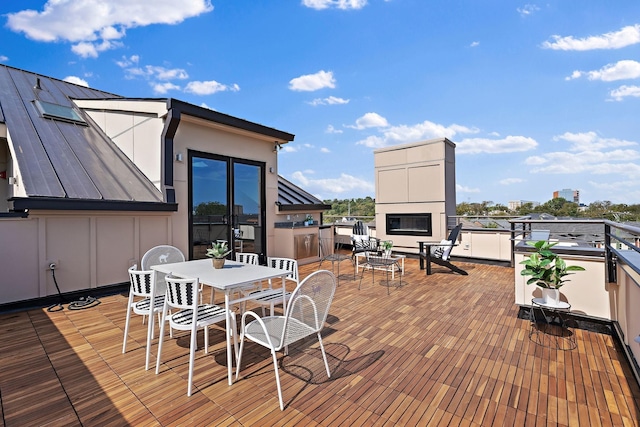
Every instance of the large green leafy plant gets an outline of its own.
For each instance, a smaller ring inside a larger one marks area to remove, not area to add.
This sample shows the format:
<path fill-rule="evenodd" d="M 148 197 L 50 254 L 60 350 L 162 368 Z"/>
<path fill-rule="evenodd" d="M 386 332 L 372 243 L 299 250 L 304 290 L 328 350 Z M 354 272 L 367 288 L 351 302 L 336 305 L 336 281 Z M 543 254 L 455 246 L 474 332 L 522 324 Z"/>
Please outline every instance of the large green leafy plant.
<path fill-rule="evenodd" d="M 223 258 L 231 252 L 228 247 L 226 242 L 215 242 L 212 244 L 212 248 L 207 249 L 206 256 L 214 258 L 219 258 L 217 259 Z"/>
<path fill-rule="evenodd" d="M 569 280 L 564 278 L 576 271 L 584 271 L 585 269 L 580 266 L 568 266 L 562 258 L 550 249 L 557 244 L 557 242 L 551 243 L 544 241 L 537 242 L 526 242 L 536 248 L 536 252 L 532 253 L 528 258 L 519 263 L 525 265 L 521 273 L 522 276 L 531 276 L 527 281 L 527 285 L 534 284 L 542 288 L 554 289 L 558 289 Z"/>

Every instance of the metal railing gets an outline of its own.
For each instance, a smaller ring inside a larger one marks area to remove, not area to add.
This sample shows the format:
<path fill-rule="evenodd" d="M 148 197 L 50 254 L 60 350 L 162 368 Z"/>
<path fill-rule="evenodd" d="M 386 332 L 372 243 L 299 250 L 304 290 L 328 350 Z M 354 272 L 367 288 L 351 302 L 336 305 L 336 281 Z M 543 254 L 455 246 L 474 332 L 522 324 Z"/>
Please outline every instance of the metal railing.
<path fill-rule="evenodd" d="M 604 241 L 607 264 L 607 274 L 610 282 L 617 282 L 617 268 L 618 259 L 622 258 L 636 273 L 640 274 L 640 228 L 635 226 L 613 222 L 608 220 L 604 220 L 605 243 Z"/>

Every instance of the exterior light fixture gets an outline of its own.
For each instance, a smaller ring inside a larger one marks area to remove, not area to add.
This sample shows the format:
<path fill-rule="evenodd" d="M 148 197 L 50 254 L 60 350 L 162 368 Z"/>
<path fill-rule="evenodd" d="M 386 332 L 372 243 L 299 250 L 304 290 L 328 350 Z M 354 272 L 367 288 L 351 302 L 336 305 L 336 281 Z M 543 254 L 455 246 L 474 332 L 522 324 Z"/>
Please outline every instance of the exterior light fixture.
<path fill-rule="evenodd" d="M 273 152 L 276 153 L 282 148 L 281 144 L 277 141 L 275 141 L 274 144 Z"/>
<path fill-rule="evenodd" d="M 180 152 L 175 155 L 175 160 L 179 162 L 182 162 L 183 161 L 183 157 L 182 152 L 181 154 Z"/>

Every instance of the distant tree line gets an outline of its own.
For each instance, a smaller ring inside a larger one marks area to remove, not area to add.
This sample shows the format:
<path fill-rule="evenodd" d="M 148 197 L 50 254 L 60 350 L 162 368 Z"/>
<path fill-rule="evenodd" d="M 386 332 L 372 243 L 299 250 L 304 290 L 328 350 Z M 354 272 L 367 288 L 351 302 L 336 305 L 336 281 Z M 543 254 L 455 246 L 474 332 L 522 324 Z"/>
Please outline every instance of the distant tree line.
<path fill-rule="evenodd" d="M 331 218 L 334 217 L 356 217 L 354 218 L 363 217 L 375 217 L 375 199 L 368 196 L 364 198 L 351 199 L 337 200 L 339 199 L 328 200 L 324 200 L 323 203 L 333 206 L 330 210 L 324 212 L 323 216 Z"/>
<path fill-rule="evenodd" d="M 470 203 L 464 202 L 457 205 L 456 211 L 457 215 L 464 216 L 486 216 L 513 215 L 524 216 L 533 213 L 546 213 L 554 216 L 561 217 L 593 218 L 606 219 L 618 222 L 640 221 L 640 204 L 631 205 L 623 204 L 614 204 L 609 201 L 596 201 L 585 207 L 581 207 L 576 203 L 568 201 L 563 198 L 555 198 L 537 206 L 532 203 L 525 203 L 515 210 L 510 210 L 506 206 L 489 201 L 485 201 L 478 203 Z"/>
<path fill-rule="evenodd" d="M 491 201 L 473 202 L 463 202 L 458 204 L 456 208 L 456 214 L 460 216 L 523 216 L 534 213 L 544 213 L 559 217 L 593 218 L 606 219 L 618 222 L 640 222 L 640 204 L 629 205 L 625 204 L 614 204 L 609 201 L 596 201 L 585 207 L 581 207 L 576 203 L 570 202 L 563 198 L 555 198 L 536 206 L 531 203 L 525 203 L 515 210 L 510 210 L 507 206 L 500 204 L 495 204 Z M 324 216 L 329 218 L 342 217 L 375 217 L 375 199 L 367 197 L 365 198 L 324 200 L 323 203 L 333 206 L 330 210 L 324 212 Z"/>

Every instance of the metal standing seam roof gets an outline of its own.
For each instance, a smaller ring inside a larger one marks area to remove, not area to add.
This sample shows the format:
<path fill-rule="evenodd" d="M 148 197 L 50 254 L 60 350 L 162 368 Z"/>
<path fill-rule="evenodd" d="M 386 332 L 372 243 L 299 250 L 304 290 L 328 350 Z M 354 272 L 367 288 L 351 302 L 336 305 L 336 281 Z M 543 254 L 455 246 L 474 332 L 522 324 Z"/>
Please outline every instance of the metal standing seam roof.
<path fill-rule="evenodd" d="M 5 122 L 21 175 L 21 183 L 28 197 L 17 197 L 12 199 L 15 210 L 34 208 L 47 209 L 151 210 L 172 211 L 178 209 L 171 197 L 165 198 L 157 188 L 83 110 L 75 107 L 73 99 L 131 99 L 0 64 L 0 123 Z M 168 111 L 176 110 L 174 123 L 176 127 L 181 113 L 271 137 L 278 142 L 293 141 L 294 135 L 245 120 L 230 116 L 170 98 L 166 99 Z M 75 109 L 86 124 L 42 117 L 35 104 L 37 100 Z M 322 204 L 318 200 L 289 183 L 286 187 L 289 194 L 305 194 L 290 199 L 301 203 Z M 172 167 L 170 162 L 165 165 L 167 185 L 172 185 Z M 164 137 L 165 149 L 171 155 L 173 134 Z M 283 199 L 290 200 L 288 193 Z M 163 136 L 159 136 L 159 145 Z"/>
<path fill-rule="evenodd" d="M 278 176 L 278 205 L 280 211 L 307 209 L 327 210 L 331 208 L 331 205 L 325 204 L 319 199 L 298 187 L 281 176 Z"/>
<path fill-rule="evenodd" d="M 21 183 L 29 199 L 16 198 L 13 206 L 34 207 L 48 199 L 56 199 L 58 208 L 71 208 L 58 203 L 64 201 L 64 205 L 79 203 L 85 206 L 91 201 L 110 202 L 163 203 L 162 194 L 153 184 L 103 131 L 81 109 L 75 108 L 76 112 L 84 119 L 87 125 L 42 117 L 33 101 L 38 100 L 74 108 L 72 98 L 99 99 L 118 97 L 110 93 L 81 86 L 3 65 L 0 69 L 0 105 L 22 178 Z"/>

